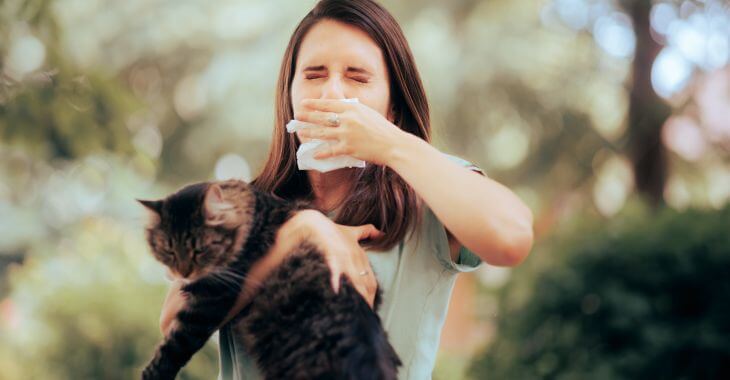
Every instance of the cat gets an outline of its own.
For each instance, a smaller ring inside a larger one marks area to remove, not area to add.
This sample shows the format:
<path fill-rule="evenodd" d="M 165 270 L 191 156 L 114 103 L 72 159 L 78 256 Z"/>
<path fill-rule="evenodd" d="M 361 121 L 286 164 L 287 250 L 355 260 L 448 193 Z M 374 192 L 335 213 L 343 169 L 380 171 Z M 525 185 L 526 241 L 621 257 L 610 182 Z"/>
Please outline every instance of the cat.
<path fill-rule="evenodd" d="M 177 314 L 169 332 L 142 373 L 142 379 L 174 379 L 177 373 L 221 325 L 238 298 L 245 278 L 252 265 L 264 256 L 272 245 L 279 227 L 297 212 L 306 208 L 307 203 L 285 201 L 256 189 L 242 180 L 194 183 L 159 201 L 138 200 L 151 214 L 150 224 L 146 227 L 146 237 L 154 258 L 187 280 L 181 291 L 185 294 L 185 305 Z M 376 311 L 381 301 L 381 290 L 377 291 L 373 310 L 344 275 L 340 278 L 340 290 L 335 294 L 330 281 L 331 272 L 318 248 L 305 239 L 263 282 L 250 303 L 232 320 L 266 379 L 396 379 L 401 361 L 389 342 Z"/>

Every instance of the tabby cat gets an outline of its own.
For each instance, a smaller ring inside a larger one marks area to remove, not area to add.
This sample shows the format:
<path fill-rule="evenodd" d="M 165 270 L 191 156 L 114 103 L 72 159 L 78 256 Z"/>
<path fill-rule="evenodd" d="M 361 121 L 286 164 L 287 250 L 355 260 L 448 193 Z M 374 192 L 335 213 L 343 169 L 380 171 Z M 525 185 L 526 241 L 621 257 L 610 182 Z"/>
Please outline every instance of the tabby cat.
<path fill-rule="evenodd" d="M 164 199 L 155 201 L 140 201 L 151 213 L 151 224 L 146 228 L 147 239 L 155 258 L 187 281 L 181 290 L 185 295 L 185 306 L 177 314 L 167 337 L 158 347 L 153 358 L 143 371 L 142 379 L 174 379 L 177 373 L 221 325 L 238 298 L 245 278 L 253 264 L 264 256 L 272 245 L 278 228 L 296 212 L 304 208 L 304 204 L 284 201 L 257 190 L 243 181 L 231 180 L 220 182 L 208 182 L 189 185 Z M 251 302 L 232 320 L 266 379 L 396 379 L 400 360 L 388 341 L 378 316 L 356 290 L 346 276 L 342 276 L 338 293 L 333 292 L 330 280 L 330 271 L 322 255 L 314 245 L 304 241 L 264 281 Z M 380 290 L 375 301 L 376 311 L 380 300 Z"/>

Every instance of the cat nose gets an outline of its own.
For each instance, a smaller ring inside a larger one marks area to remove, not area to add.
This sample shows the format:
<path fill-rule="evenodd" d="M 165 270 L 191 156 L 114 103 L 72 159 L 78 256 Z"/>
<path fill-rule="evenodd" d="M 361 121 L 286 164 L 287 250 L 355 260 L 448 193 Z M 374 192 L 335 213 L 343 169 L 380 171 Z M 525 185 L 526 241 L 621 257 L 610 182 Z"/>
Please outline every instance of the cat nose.
<path fill-rule="evenodd" d="M 186 278 L 190 275 L 193 270 L 192 266 L 189 262 L 179 265 L 178 268 L 178 272 L 182 277 Z"/>

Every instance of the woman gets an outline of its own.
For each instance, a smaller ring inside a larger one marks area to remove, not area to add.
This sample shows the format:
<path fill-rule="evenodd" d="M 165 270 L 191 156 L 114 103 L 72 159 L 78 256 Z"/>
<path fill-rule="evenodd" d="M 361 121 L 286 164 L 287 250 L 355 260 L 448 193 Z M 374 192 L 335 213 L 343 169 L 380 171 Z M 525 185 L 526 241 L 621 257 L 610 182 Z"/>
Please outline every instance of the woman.
<path fill-rule="evenodd" d="M 323 0 L 297 25 L 284 55 L 277 88 L 276 117 L 271 151 L 267 163 L 253 185 L 287 199 L 310 198 L 320 211 L 302 211 L 283 226 L 265 264 L 253 269 L 242 303 L 256 291 L 251 287 L 282 260 L 289 248 L 305 237 L 319 243 L 333 272 L 333 287 L 341 274 L 347 275 L 372 306 L 377 282 L 385 293 L 379 313 L 393 345 L 404 364 L 399 373 L 402 379 L 430 379 L 453 284 L 458 273 L 475 269 L 482 260 L 494 265 L 513 266 L 524 260 L 532 245 L 532 213 L 509 189 L 483 175 L 479 169 L 465 161 L 439 152 L 428 143 L 430 130 L 428 102 L 410 50 L 398 23 L 386 10 L 372 0 Z M 316 154 L 315 159 L 346 155 L 368 162 L 365 168 L 345 168 L 324 173 L 297 170 L 296 151 L 300 143 L 312 138 L 334 140 L 333 148 Z M 254 363 L 247 357 L 229 324 L 220 329 L 221 378 L 258 378 Z M 179 302 L 179 284 L 172 286 L 161 317 L 161 329 L 166 332 Z M 314 123 L 321 127 L 298 131 L 296 135 L 286 133 L 285 124 L 292 119 Z M 357 98 L 359 103 L 342 103 L 345 98 Z M 366 239 L 365 250 L 357 242 Z"/>

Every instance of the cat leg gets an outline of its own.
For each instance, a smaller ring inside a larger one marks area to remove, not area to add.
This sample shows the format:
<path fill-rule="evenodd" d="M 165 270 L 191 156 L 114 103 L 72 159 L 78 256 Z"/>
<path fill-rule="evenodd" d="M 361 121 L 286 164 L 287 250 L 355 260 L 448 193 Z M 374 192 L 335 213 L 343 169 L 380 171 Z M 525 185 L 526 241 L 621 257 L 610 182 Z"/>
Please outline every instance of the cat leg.
<path fill-rule="evenodd" d="M 210 337 L 221 325 L 227 313 L 233 305 L 239 292 L 212 279 L 203 278 L 186 286 L 182 290 L 187 293 L 188 304 L 176 315 L 173 328 L 161 345 L 157 349 L 153 358 L 143 371 L 142 380 L 160 379 L 158 380 L 174 379 L 179 370 L 184 366 L 197 351 L 201 349 Z"/>

